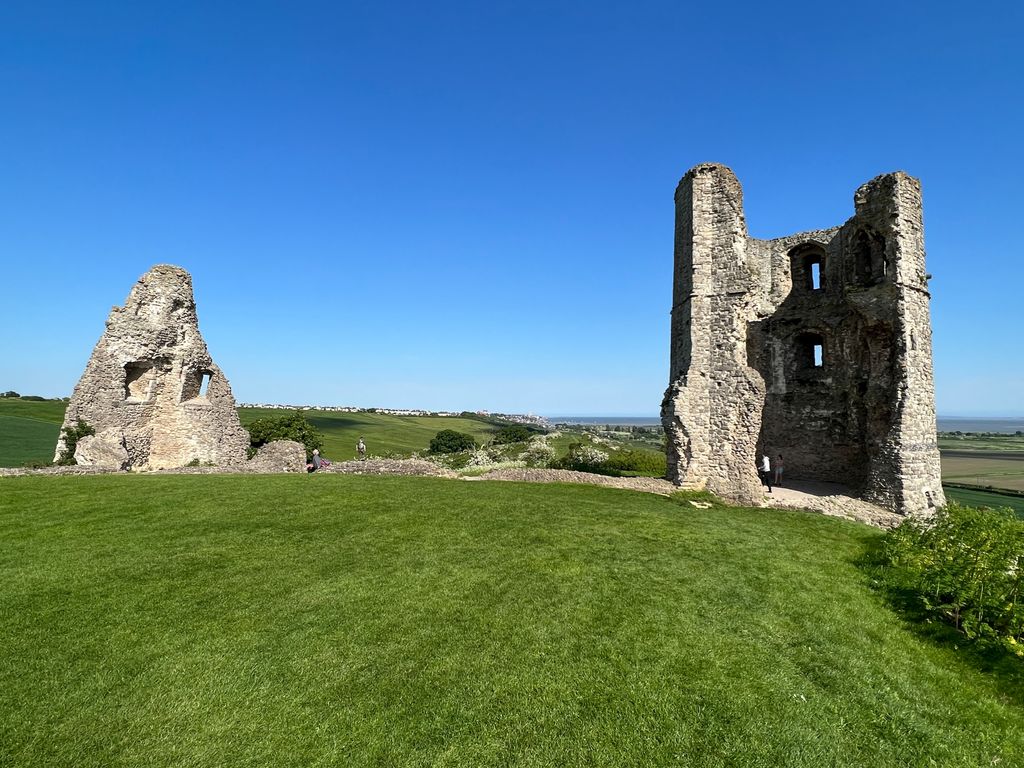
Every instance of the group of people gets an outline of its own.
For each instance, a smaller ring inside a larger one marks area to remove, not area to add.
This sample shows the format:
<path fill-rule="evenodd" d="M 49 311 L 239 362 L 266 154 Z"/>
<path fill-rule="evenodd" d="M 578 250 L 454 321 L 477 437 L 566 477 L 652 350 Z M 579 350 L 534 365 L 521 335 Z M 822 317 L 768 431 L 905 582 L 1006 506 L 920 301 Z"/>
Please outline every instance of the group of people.
<path fill-rule="evenodd" d="M 777 460 L 773 465 L 767 453 L 763 453 L 758 469 L 762 484 L 767 486 L 768 493 L 772 493 L 773 484 L 776 486 L 782 486 L 782 481 L 784 466 L 783 457 L 781 454 L 777 456 Z"/>
<path fill-rule="evenodd" d="M 314 449 L 312 453 L 312 459 L 306 464 L 307 472 L 311 473 L 330 466 L 331 462 L 320 454 L 319 449 Z M 360 437 L 356 445 L 357 456 L 360 461 L 366 461 L 366 445 L 362 436 Z"/>

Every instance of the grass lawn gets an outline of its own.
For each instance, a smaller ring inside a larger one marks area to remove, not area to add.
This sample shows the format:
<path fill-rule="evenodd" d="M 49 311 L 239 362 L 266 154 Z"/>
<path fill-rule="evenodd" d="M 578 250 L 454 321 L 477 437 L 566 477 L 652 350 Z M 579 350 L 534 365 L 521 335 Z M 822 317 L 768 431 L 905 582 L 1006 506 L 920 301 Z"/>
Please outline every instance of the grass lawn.
<path fill-rule="evenodd" d="M 802 513 L 721 508 L 697 509 L 663 497 L 592 487 L 315 475 L 311 476 L 180 476 L 22 477 L 0 482 L 0 765 L 37 766 L 510 766 L 1011 766 L 1024 761 L 1024 695 L 1019 666 L 986 673 L 970 657 L 915 631 L 886 606 L 856 562 L 880 533 L 853 523 Z"/>

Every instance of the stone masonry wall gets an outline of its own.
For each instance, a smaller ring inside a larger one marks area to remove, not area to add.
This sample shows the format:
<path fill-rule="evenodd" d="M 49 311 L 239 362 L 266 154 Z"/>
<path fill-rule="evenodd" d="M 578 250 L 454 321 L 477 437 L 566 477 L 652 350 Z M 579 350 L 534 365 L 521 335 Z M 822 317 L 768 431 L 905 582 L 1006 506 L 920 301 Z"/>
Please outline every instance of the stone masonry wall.
<path fill-rule="evenodd" d="M 703 487 L 745 504 L 762 496 L 754 461 L 763 453 L 784 458 L 786 477 L 841 481 L 900 514 L 925 513 L 943 503 L 936 438 L 930 331 L 919 183 L 902 172 L 880 176 L 857 190 L 855 216 L 841 226 L 764 241 L 746 235 L 740 184 L 725 166 L 709 164 L 695 167 L 683 177 L 676 194 L 677 218 L 670 382 L 661 412 L 668 437 L 669 479 L 686 487 Z"/>
<path fill-rule="evenodd" d="M 96 430 L 96 436 L 83 442 L 75 456 L 81 464 L 97 463 L 116 469 L 156 469 L 180 467 L 194 461 L 228 467 L 245 463 L 249 439 L 238 418 L 230 385 L 221 370 L 213 363 L 199 330 L 190 274 L 176 266 L 157 265 L 135 284 L 123 307 L 114 307 L 66 410 L 64 427 L 73 426 L 81 418 Z M 55 459 L 64 451 L 63 437 L 56 447 Z M 209 383 L 205 392 L 201 391 L 204 379 Z"/>

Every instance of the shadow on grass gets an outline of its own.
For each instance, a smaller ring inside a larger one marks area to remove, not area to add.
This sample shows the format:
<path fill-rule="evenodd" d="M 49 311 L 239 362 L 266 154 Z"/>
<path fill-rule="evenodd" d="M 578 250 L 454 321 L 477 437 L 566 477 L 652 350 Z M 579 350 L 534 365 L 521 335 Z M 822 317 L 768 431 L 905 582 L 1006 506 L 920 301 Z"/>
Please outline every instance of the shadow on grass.
<path fill-rule="evenodd" d="M 862 555 L 855 562 L 858 568 L 868 576 L 872 588 L 881 595 L 888 607 L 895 612 L 914 635 L 942 649 L 956 653 L 958 658 L 991 678 L 1003 699 L 1017 706 L 1024 706 L 1024 660 L 1008 650 L 999 642 L 985 639 L 973 640 L 951 625 L 926 612 L 918 593 L 895 582 L 894 569 L 884 561 L 882 537 L 876 537 L 868 542 Z"/>

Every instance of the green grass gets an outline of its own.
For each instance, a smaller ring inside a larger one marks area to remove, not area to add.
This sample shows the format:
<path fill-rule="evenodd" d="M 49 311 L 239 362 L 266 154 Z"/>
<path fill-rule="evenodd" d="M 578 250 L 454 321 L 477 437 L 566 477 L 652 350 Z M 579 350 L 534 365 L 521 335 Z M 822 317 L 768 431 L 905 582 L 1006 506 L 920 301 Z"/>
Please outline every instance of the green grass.
<path fill-rule="evenodd" d="M 325 436 L 324 455 L 333 460 L 355 459 L 355 446 L 360 436 L 364 437 L 371 455 L 394 453 L 406 455 L 427 450 L 431 438 L 441 429 L 451 429 L 471 434 L 480 441 L 487 440 L 500 427 L 482 420 L 456 417 L 408 417 L 366 412 L 350 413 L 306 411 L 306 416 Z M 66 406 L 64 402 L 40 402 L 0 398 L 0 467 L 17 467 L 31 461 L 49 462 L 52 458 Z M 259 418 L 278 418 L 290 412 L 285 410 L 240 408 L 239 413 L 243 426 Z"/>
<path fill-rule="evenodd" d="M 955 436 L 951 433 L 938 433 L 938 444 L 941 450 L 952 450 L 993 451 L 1024 451 L 1024 436 L 1009 434 L 976 434 Z"/>
<path fill-rule="evenodd" d="M 1024 496 L 995 493 L 980 489 L 951 487 L 944 484 L 944 491 L 947 499 L 956 501 L 962 505 L 976 507 L 990 507 L 997 508 L 1008 507 L 1014 510 L 1019 517 L 1024 517 Z"/>
<path fill-rule="evenodd" d="M 52 460 L 66 405 L 64 401 L 29 401 L 13 398 L 0 398 L 0 467 L 17 467 L 29 462 L 45 463 Z"/>
<path fill-rule="evenodd" d="M 335 462 L 356 458 L 356 444 L 360 436 L 364 438 L 369 454 L 378 456 L 388 453 L 408 454 L 426 451 L 432 438 L 441 430 L 448 429 L 471 434 L 479 441 L 485 440 L 500 428 L 495 425 L 481 420 L 455 417 L 398 416 L 367 412 L 350 413 L 315 411 L 303 411 L 307 419 L 326 436 L 322 454 Z M 244 427 L 259 418 L 279 418 L 290 411 L 267 409 L 241 408 L 239 413 Z"/>
<path fill-rule="evenodd" d="M 940 766 L 1019 765 L 1024 757 L 1024 694 L 1017 678 L 982 672 L 969 656 L 925 638 L 888 609 L 857 563 L 880 532 L 832 518 L 792 512 L 715 508 L 703 510 L 663 497 L 592 487 L 315 475 L 307 476 L 114 476 L 71 478 L 24 477 L 0 480 L 0 764 L 24 766 L 421 766 Z"/>

